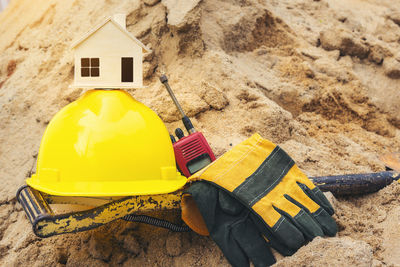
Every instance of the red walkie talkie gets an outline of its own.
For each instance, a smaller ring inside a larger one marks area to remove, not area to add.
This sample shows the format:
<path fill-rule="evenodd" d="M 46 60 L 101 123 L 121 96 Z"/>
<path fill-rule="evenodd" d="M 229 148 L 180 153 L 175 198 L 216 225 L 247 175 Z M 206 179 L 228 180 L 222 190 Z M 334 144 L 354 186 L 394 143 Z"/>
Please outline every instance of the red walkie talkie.
<path fill-rule="evenodd" d="M 160 80 L 165 86 L 172 99 L 182 116 L 182 121 L 189 135 L 185 137 L 183 131 L 179 128 L 176 129 L 175 133 L 179 139 L 178 141 L 174 142 L 175 139 L 171 136 L 172 141 L 177 164 L 180 170 L 187 178 L 215 160 L 215 157 L 208 143 L 201 132 L 197 132 L 193 126 L 190 120 L 186 115 L 181 107 L 168 83 L 168 79 L 165 75 L 161 75 Z"/>

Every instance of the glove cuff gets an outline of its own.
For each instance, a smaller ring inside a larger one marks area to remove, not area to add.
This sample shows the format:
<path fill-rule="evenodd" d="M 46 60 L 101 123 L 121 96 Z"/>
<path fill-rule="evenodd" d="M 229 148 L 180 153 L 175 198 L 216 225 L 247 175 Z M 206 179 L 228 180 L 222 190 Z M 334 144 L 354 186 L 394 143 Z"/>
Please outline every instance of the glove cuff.
<path fill-rule="evenodd" d="M 182 219 L 194 232 L 204 236 L 209 236 L 209 232 L 207 228 L 206 224 L 193 198 L 192 198 L 191 194 L 185 192 L 182 196 L 181 205 L 182 215 L 181 213 Z"/>

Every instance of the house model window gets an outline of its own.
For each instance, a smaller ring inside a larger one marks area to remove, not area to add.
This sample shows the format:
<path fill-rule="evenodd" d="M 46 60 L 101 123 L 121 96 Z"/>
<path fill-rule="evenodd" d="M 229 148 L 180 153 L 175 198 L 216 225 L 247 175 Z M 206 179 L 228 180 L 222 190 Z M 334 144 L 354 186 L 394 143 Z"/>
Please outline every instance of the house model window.
<path fill-rule="evenodd" d="M 99 77 L 100 73 L 99 71 L 100 67 L 100 63 L 99 58 L 81 58 L 81 77 Z"/>

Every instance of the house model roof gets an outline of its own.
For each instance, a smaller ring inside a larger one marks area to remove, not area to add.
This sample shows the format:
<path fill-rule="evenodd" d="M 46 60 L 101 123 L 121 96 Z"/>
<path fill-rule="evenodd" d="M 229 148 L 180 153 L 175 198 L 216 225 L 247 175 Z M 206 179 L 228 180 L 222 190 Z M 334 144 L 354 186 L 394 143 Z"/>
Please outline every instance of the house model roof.
<path fill-rule="evenodd" d="M 141 42 L 129 32 L 126 30 L 125 26 L 125 22 L 119 22 L 113 17 L 112 18 L 111 16 L 106 18 L 103 22 L 99 24 L 86 33 L 79 39 L 72 43 L 72 44 L 71 48 L 74 49 L 75 48 L 87 39 L 101 28 L 106 24 L 109 22 L 113 23 L 118 29 L 136 43 L 143 49 L 143 53 L 147 53 L 151 52 L 151 49 L 150 49 L 145 45 Z M 123 25 L 119 24 L 123 23 Z"/>

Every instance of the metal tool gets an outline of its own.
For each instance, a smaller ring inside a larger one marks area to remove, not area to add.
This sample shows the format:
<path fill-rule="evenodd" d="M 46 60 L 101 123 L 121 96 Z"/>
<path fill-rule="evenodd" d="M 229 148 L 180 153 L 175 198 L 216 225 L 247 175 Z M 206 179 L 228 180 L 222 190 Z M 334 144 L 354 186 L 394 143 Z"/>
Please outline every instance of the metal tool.
<path fill-rule="evenodd" d="M 374 192 L 378 191 L 388 185 L 395 181 L 399 180 L 400 176 L 399 172 L 389 171 L 383 171 L 385 172 L 372 173 L 358 174 L 354 174 L 331 176 L 310 177 L 314 184 L 318 186 L 322 191 L 327 191 L 331 192 L 335 195 L 354 195 L 365 194 Z"/>

